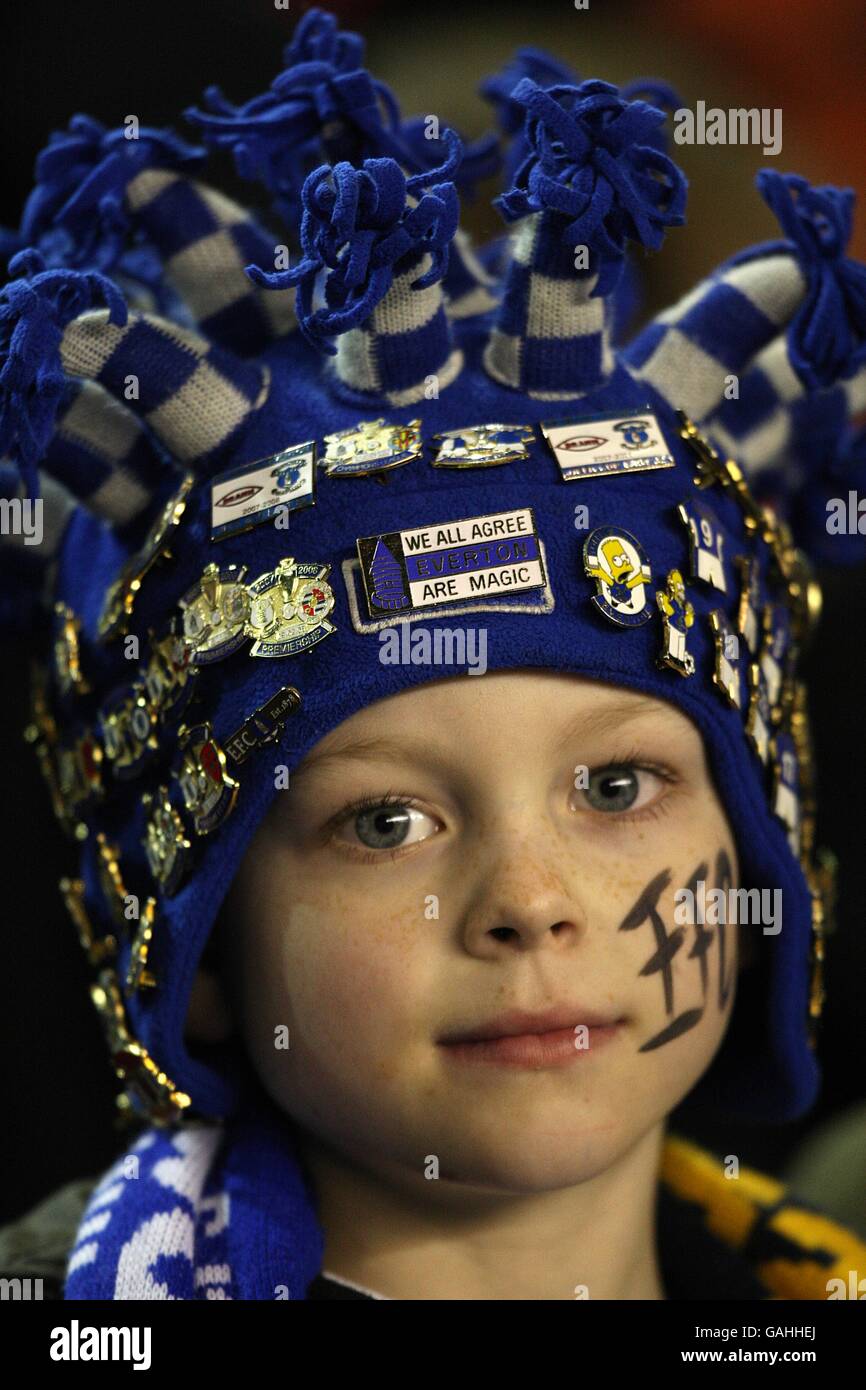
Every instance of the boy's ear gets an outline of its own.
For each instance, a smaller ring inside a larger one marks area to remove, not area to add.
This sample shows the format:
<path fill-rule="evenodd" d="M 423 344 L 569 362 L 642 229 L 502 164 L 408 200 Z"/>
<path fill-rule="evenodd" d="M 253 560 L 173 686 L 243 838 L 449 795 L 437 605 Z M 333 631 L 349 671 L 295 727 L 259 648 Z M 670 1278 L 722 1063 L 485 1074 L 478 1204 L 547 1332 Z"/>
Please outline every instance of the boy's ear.
<path fill-rule="evenodd" d="M 219 1043 L 225 1041 L 233 1031 L 233 1019 L 224 990 L 217 974 L 205 965 L 201 965 L 197 971 L 190 997 L 185 1027 L 185 1035 L 199 1043 Z"/>

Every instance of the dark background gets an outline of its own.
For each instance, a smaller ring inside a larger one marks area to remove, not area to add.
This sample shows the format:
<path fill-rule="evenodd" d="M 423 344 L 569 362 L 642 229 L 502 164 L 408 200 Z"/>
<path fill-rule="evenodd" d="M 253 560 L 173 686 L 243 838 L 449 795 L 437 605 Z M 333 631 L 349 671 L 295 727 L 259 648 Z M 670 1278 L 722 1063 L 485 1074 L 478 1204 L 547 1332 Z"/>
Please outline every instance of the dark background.
<path fill-rule="evenodd" d="M 690 180 L 689 226 L 671 232 L 665 252 L 645 264 L 645 315 L 676 299 L 721 260 L 751 242 L 777 234 L 773 220 L 751 184 L 764 163 L 823 182 L 866 188 L 866 144 L 862 137 L 866 33 L 862 0 L 836 0 L 819 6 L 799 0 L 692 4 L 692 0 L 593 0 L 585 13 L 566 0 L 514 4 L 376 4 L 331 4 L 343 23 L 368 38 L 368 66 L 392 85 L 406 115 L 433 112 L 471 137 L 488 128 L 488 110 L 475 91 L 523 43 L 546 48 L 587 76 L 621 83 L 642 75 L 666 79 L 688 105 L 782 107 L 784 150 L 774 161 L 753 147 L 671 147 Z M 73 850 L 57 829 L 22 730 L 27 720 L 25 677 L 33 638 L 0 644 L 0 727 L 4 731 L 0 794 L 6 813 L 0 845 L 3 892 L 3 969 L 0 973 L 3 1129 L 0 1222 L 9 1219 L 64 1181 L 104 1170 L 123 1142 L 112 1126 L 115 1086 L 87 989 L 91 977 L 56 889 L 58 877 L 74 870 Z M 3 65 L 0 86 L 0 224 L 15 226 L 32 183 L 33 162 L 49 135 L 80 110 L 114 126 L 133 113 L 146 125 L 171 125 L 195 141 L 180 112 L 214 82 L 239 102 L 265 89 L 280 69 L 281 50 L 304 7 L 296 0 L 287 14 L 266 0 L 82 0 L 81 4 L 6 2 L 3 15 Z M 864 1097 L 866 942 L 866 739 L 863 728 L 866 705 L 866 574 L 821 572 L 826 612 L 807 665 L 819 767 L 819 842 L 831 846 L 840 860 L 838 928 L 828 948 L 826 1020 L 818 1050 L 826 1078 L 820 1104 L 806 1121 L 779 1129 L 693 1127 L 691 1137 L 776 1173 L 814 1128 Z M 463 221 L 482 240 L 500 231 L 492 181 Z M 227 160 L 209 167 L 208 179 L 266 213 L 261 190 L 238 184 Z M 851 252 L 866 260 L 866 215 L 861 208 Z"/>

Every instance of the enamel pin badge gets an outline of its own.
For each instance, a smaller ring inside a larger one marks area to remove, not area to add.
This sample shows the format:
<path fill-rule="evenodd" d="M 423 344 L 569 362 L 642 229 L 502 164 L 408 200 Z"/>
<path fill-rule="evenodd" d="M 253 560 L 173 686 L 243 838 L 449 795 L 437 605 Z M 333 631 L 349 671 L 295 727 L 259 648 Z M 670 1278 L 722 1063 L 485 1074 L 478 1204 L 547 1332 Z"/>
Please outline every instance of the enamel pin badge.
<path fill-rule="evenodd" d="M 196 665 L 204 665 L 223 660 L 239 649 L 245 641 L 244 629 L 250 606 L 249 596 L 243 582 L 247 567 L 235 565 L 219 566 L 213 563 L 207 566 L 196 585 L 179 601 L 182 616 L 183 634 L 191 649 L 191 660 Z"/>
<path fill-rule="evenodd" d="M 433 439 L 441 442 L 436 456 L 432 461 L 434 467 L 463 468 L 489 467 L 528 457 L 528 446 L 534 438 L 534 428 L 528 425 L 485 424 L 462 429 L 445 431 L 434 435 Z"/>
<path fill-rule="evenodd" d="M 639 541 L 631 534 L 617 527 L 609 526 L 595 529 L 584 543 L 583 552 L 584 569 L 588 578 L 595 580 L 598 590 L 591 600 L 605 616 L 618 625 L 629 627 L 638 626 L 650 620 L 653 611 L 647 600 L 647 589 L 653 579 L 648 558 Z"/>
<path fill-rule="evenodd" d="M 743 703 L 742 680 L 740 661 L 742 637 L 731 625 L 725 610 L 719 609 L 710 613 L 709 620 L 713 635 L 715 648 L 715 660 L 713 676 L 714 685 L 721 691 L 732 706 L 742 711 Z"/>
<path fill-rule="evenodd" d="M 658 659 L 660 664 L 676 671 L 683 676 L 691 676 L 695 670 L 694 658 L 686 649 L 687 632 L 694 624 L 695 615 L 693 606 L 687 598 L 684 581 L 679 570 L 674 569 L 668 573 L 665 590 L 656 591 L 657 605 L 662 617 L 664 632 L 664 648 Z"/>
<path fill-rule="evenodd" d="M 327 581 L 331 566 L 313 563 L 301 564 L 289 557 L 280 561 L 276 569 L 261 576 L 248 586 L 250 598 L 248 615 L 244 633 L 254 641 L 249 653 L 253 657 L 275 658 L 295 655 L 308 649 L 335 631 L 335 625 L 327 619 L 335 603 L 333 591 Z"/>
<path fill-rule="evenodd" d="M 61 694 L 66 695 L 73 691 L 80 694 L 86 694 L 91 689 L 81 670 L 80 621 L 72 609 L 62 602 L 56 602 L 54 609 L 54 669 L 58 687 Z"/>
<path fill-rule="evenodd" d="M 328 476 L 343 477 L 364 476 L 400 466 L 422 456 L 421 420 L 414 420 L 405 425 L 389 424 L 381 418 L 374 421 L 365 421 L 351 428 L 326 435 L 324 439 L 326 448 L 321 463 Z"/>
<path fill-rule="evenodd" d="M 148 699 L 162 725 L 182 714 L 193 694 L 198 673 L 197 669 L 192 663 L 192 648 L 180 631 L 175 617 L 164 636 L 158 638 L 151 632 L 150 652 L 141 680 Z"/>
<path fill-rule="evenodd" d="M 273 696 L 245 721 L 243 725 L 225 740 L 225 753 L 238 765 L 242 764 L 250 754 L 265 745 L 277 741 L 281 735 L 287 720 L 301 705 L 301 694 L 295 687 L 284 687 Z"/>
<path fill-rule="evenodd" d="M 741 585 L 737 619 L 737 630 L 745 639 L 749 650 L 753 655 L 757 653 L 760 641 L 760 594 L 758 561 L 754 557 L 737 556 L 734 563 L 740 574 Z"/>
<path fill-rule="evenodd" d="M 159 751 L 155 711 L 148 701 L 143 687 L 136 682 L 112 694 L 98 715 L 105 757 L 115 778 L 125 780 L 135 777 Z"/>
<path fill-rule="evenodd" d="M 166 786 L 160 786 L 154 794 L 145 793 L 142 797 L 142 803 L 147 817 L 145 835 L 142 841 L 153 878 L 166 896 L 172 896 L 178 889 L 189 866 L 191 853 L 191 843 L 186 837 L 185 828 L 178 812 L 172 804 Z"/>
<path fill-rule="evenodd" d="M 559 466 L 563 481 L 568 481 L 674 467 L 674 460 L 654 413 L 648 410 L 622 416 L 595 415 L 566 421 L 542 422 L 542 432 Z"/>
<path fill-rule="evenodd" d="M 800 853 L 801 819 L 799 796 L 799 765 L 794 737 L 786 730 L 779 730 L 771 740 L 772 767 L 773 775 L 772 806 L 774 812 L 786 826 L 790 848 L 797 857 Z"/>
<path fill-rule="evenodd" d="M 275 517 L 284 509 L 290 511 L 315 504 L 316 441 L 309 441 L 288 448 L 240 469 L 222 474 L 213 480 L 211 487 L 211 540 L 215 541 L 246 531 Z"/>
<path fill-rule="evenodd" d="M 391 613 L 402 617 L 434 605 L 443 605 L 546 586 L 546 577 L 532 508 L 522 508 L 512 511 L 466 518 L 397 532 L 358 538 L 357 549 L 369 613 L 372 618 Z"/>
<path fill-rule="evenodd" d="M 763 632 L 763 645 L 758 659 L 766 682 L 771 707 L 779 704 L 783 681 L 790 665 L 792 653 L 792 638 L 790 613 L 786 606 L 780 603 L 769 603 L 764 606 L 762 618 Z"/>
<path fill-rule="evenodd" d="M 109 641 L 126 631 L 136 598 L 144 577 L 161 556 L 170 556 L 170 543 L 173 530 L 180 522 L 186 508 L 186 498 L 195 481 L 195 475 L 189 472 L 168 500 L 151 526 L 139 550 L 124 566 L 120 574 L 107 591 L 97 626 L 98 635 L 101 641 Z"/>
<path fill-rule="evenodd" d="M 188 729 L 182 728 L 179 735 L 179 755 L 172 774 L 180 789 L 186 809 L 192 820 L 195 833 L 201 836 L 209 834 L 227 819 L 235 805 L 240 784 L 227 774 L 225 753 L 220 745 L 213 737 L 211 727 L 207 722 Z"/>
<path fill-rule="evenodd" d="M 765 675 L 759 664 L 753 661 L 749 663 L 748 674 L 750 696 L 745 727 L 747 736 L 762 763 L 767 764 L 769 755 L 769 744 L 772 720 L 772 710 Z"/>
<path fill-rule="evenodd" d="M 690 574 L 693 579 L 697 579 L 723 592 L 727 591 L 723 554 L 724 534 L 712 510 L 700 498 L 693 498 L 678 505 L 677 512 L 689 530 L 690 552 Z"/>

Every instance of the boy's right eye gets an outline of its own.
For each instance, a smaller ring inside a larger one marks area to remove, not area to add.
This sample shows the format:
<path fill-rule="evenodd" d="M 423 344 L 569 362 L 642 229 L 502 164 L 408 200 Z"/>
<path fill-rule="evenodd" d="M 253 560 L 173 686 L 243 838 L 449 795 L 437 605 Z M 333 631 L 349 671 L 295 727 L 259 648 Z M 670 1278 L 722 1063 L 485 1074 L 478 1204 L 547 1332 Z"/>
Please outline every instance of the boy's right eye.
<path fill-rule="evenodd" d="M 439 828 L 432 817 L 405 799 L 387 798 L 369 799 L 365 804 L 347 808 L 333 837 L 345 845 L 360 849 L 361 844 L 370 850 L 384 852 L 396 850 L 420 842 L 436 832 Z M 425 829 L 428 822 L 433 826 L 432 830 Z"/>

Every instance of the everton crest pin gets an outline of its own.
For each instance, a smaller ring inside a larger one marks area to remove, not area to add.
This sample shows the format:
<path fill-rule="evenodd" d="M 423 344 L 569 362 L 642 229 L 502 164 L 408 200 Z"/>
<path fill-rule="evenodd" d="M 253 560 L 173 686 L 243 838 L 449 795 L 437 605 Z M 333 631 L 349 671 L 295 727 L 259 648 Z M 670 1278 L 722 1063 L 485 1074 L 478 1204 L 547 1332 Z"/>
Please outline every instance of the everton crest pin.
<path fill-rule="evenodd" d="M 420 420 L 414 420 L 404 425 L 386 423 L 383 417 L 374 421 L 362 422 L 352 428 L 332 433 L 324 437 L 326 448 L 321 462 L 329 476 L 346 477 L 364 476 L 399 466 L 420 457 L 422 452 Z"/>
<path fill-rule="evenodd" d="M 565 421 L 543 422 L 541 429 L 559 466 L 563 480 L 567 481 L 673 467 L 675 462 L 654 414 L 647 409 L 638 414 L 618 417 L 596 415 Z"/>
<path fill-rule="evenodd" d="M 647 589 L 652 579 L 649 560 L 640 543 L 634 536 L 618 527 L 609 526 L 595 529 L 584 543 L 583 552 L 584 569 L 588 578 L 595 580 L 598 590 L 591 600 L 605 616 L 618 625 L 629 627 L 638 626 L 650 620 L 653 611 L 647 600 Z"/>
<path fill-rule="evenodd" d="M 214 479 L 211 486 L 211 541 L 249 530 L 276 516 L 283 510 L 290 511 L 315 504 L 315 475 L 316 445 L 314 440 L 284 449 L 269 457 L 250 464 L 242 469 L 222 474 Z"/>

